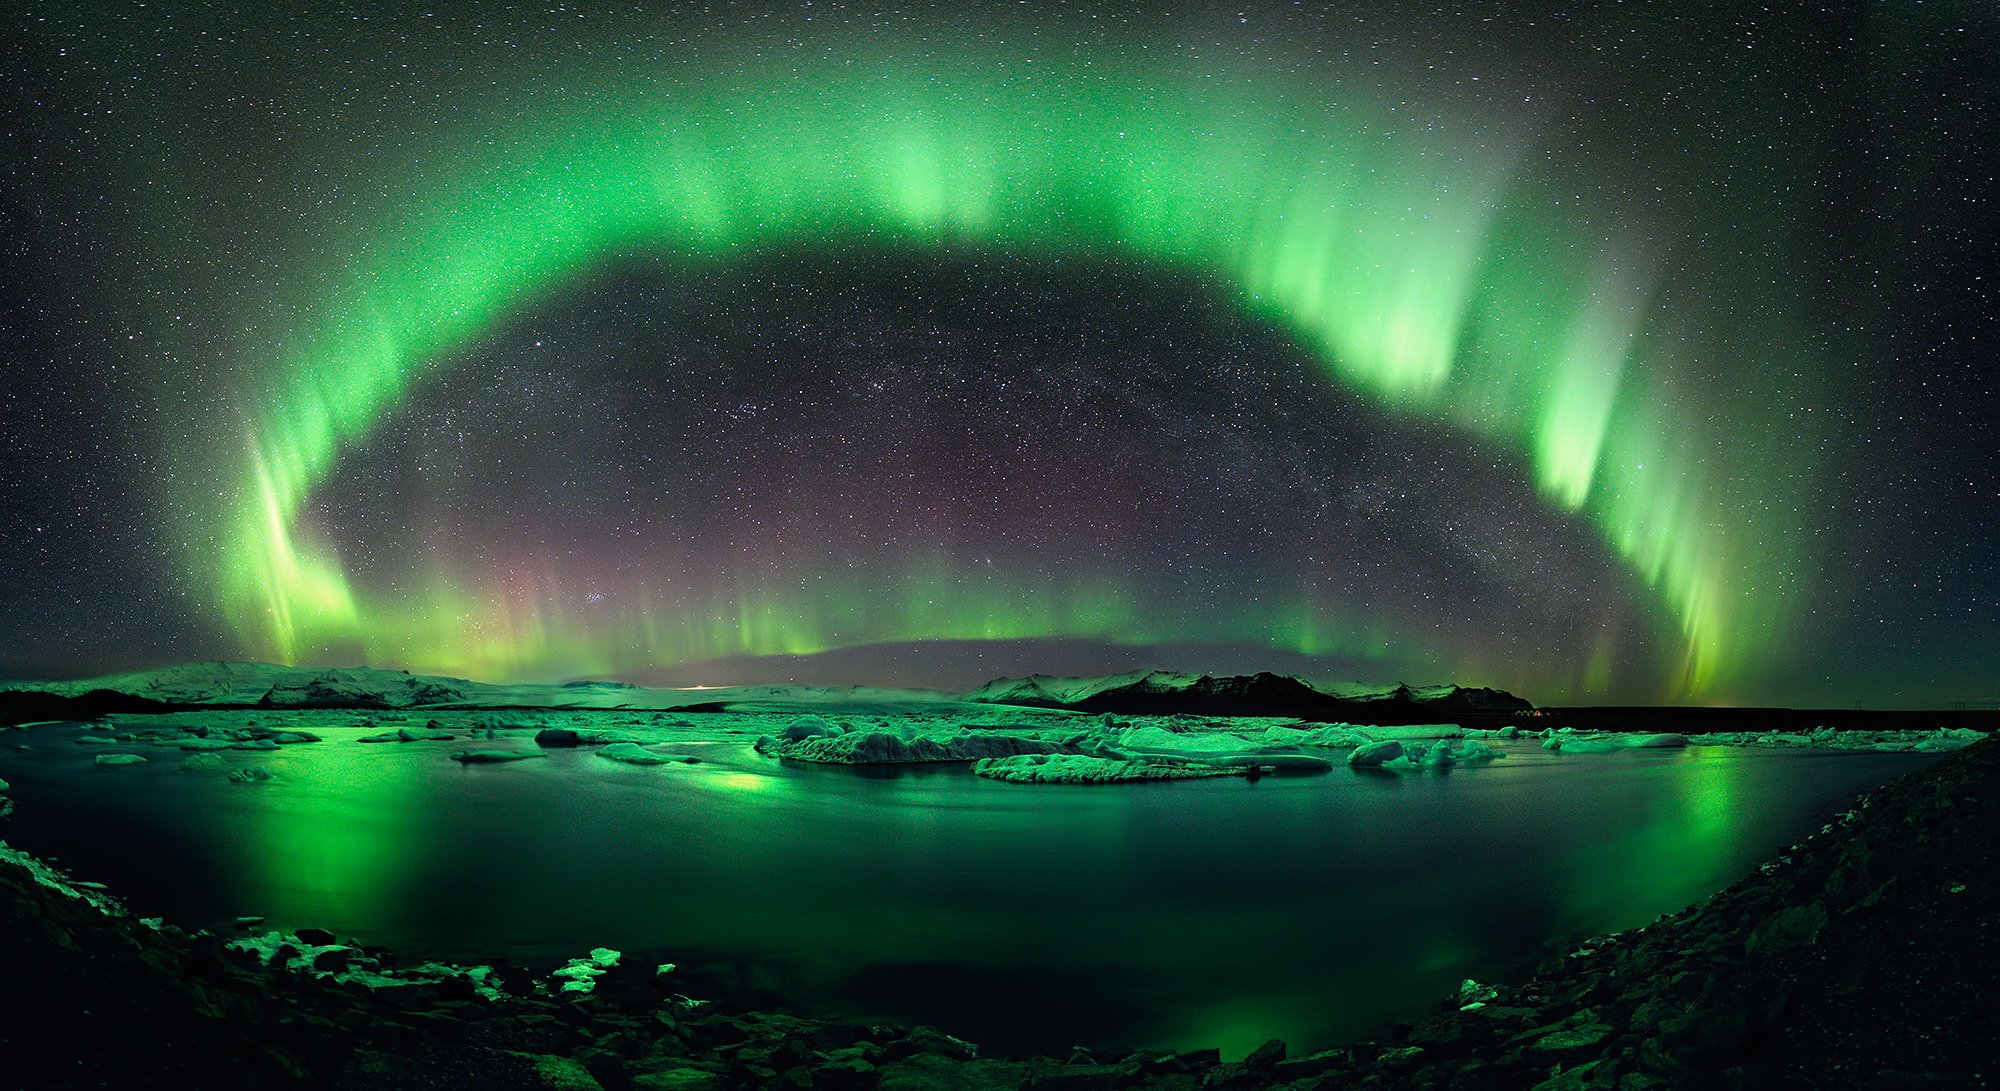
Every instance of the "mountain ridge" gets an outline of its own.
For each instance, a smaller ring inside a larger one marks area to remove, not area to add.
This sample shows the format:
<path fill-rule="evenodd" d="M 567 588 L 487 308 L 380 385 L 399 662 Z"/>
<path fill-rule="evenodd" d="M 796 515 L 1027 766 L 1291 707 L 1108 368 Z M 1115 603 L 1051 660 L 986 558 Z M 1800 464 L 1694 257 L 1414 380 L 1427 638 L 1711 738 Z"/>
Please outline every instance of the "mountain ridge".
<path fill-rule="evenodd" d="M 1408 723 L 1439 712 L 1526 711 L 1535 707 L 1528 701 L 1503 690 L 1450 684 L 1416 687 L 1401 682 L 1388 686 L 1348 683 L 1316 685 L 1295 677 L 1266 672 L 1247 675 L 1216 675 L 1161 671 L 1136 671 L 1113 675 L 1070 677 L 1040 675 L 996 679 L 964 695 L 967 701 L 1094 713 L 1294 716 L 1309 719 L 1364 712 L 1382 723 L 1384 715 Z"/>
<path fill-rule="evenodd" d="M 297 667 L 242 661 L 207 661 L 70 681 L 0 683 L 0 704 L 58 710 L 71 703 L 81 708 L 116 708 L 123 702 L 141 705 L 289 709 L 528 708 L 689 710 L 734 705 L 781 709 L 829 706 L 1015 706 L 1081 713 L 1263 715 L 1321 718 L 1347 712 L 1396 717 L 1452 711 L 1529 709 L 1530 703 L 1503 691 L 1446 685 L 1421 687 L 1343 683 L 1317 686 L 1297 678 L 1266 672 L 1248 675 L 1213 675 L 1154 669 L 1090 676 L 1033 675 L 996 679 L 968 692 L 781 683 L 702 688 L 656 688 L 594 678 L 551 683 L 496 684 L 375 667 Z"/>

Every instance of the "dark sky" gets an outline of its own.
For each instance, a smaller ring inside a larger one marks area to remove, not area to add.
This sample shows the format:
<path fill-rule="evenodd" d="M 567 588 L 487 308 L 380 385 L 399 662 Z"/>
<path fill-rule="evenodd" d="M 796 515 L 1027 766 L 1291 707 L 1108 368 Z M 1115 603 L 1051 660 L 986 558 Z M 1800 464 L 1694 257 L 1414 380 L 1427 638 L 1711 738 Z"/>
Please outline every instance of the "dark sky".
<path fill-rule="evenodd" d="M 1159 666 L 1501 685 L 1539 699 L 1931 705 L 2000 696 L 2000 458 L 1994 452 L 1993 110 L 2000 15 L 1971 3 L 1705 16 L 1662 4 L 1556 16 L 1354 6 L 847 8 L 837 5 L 307 12 L 79 5 L 8 14 L 0 150 L 0 677 L 71 676 L 217 656 L 386 665 L 476 677 L 862 681 L 967 686 L 993 674 Z"/>

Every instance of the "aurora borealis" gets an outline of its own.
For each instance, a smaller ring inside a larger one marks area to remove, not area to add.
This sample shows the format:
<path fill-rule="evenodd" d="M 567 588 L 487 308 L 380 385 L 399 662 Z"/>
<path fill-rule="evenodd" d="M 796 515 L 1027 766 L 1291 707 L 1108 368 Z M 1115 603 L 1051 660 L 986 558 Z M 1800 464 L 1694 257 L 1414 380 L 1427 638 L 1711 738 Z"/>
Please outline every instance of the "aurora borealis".
<path fill-rule="evenodd" d="M 630 676 L 706 663 L 944 641 L 1091 643 L 1251 662 L 1261 651 L 1296 671 L 1503 685 L 1539 698 L 1833 700 L 1949 684 L 1955 698 L 1992 688 L 1996 583 L 1990 562 L 1937 546 L 1993 526 L 1994 488 L 1950 428 L 1991 392 L 1968 333 L 1978 220 L 1910 197 L 1908 178 L 1951 193 L 1969 107 L 1883 75 L 1992 47 L 1992 16 L 1887 14 L 1708 25 L 1640 11 L 1576 20 L 1266 9 L 1153 16 L 1105 7 L 899 16 L 808 6 L 702 15 L 511 11 L 340 16 L 93 11 L 15 18 L 31 78 L 7 161 L 10 218 L 28 226 L 9 292 L 29 376 L 8 402 L 11 556 L 6 665 L 84 673 L 119 656 L 371 663 L 486 678 Z M 67 396 L 112 440 L 86 456 L 48 454 Z M 115 517 L 130 548 L 49 549 L 46 531 L 89 539 Z M 35 637 L 56 613 L 70 642 Z"/>

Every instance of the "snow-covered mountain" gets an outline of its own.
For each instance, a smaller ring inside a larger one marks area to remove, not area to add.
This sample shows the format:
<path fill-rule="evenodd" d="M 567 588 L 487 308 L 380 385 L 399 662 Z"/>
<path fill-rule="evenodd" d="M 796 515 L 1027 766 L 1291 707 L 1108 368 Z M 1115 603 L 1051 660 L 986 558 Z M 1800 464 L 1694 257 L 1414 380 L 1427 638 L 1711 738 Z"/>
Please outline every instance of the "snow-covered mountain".
<path fill-rule="evenodd" d="M 1440 711 L 1528 708 L 1528 703 L 1501 691 L 1448 686 L 1318 686 L 1277 674 L 1216 676 L 1164 671 L 1136 671 L 1105 676 L 1000 678 L 962 696 L 930 690 L 778 684 L 698 688 L 657 688 L 597 680 L 541 684 L 496 684 L 368 667 L 338 668 L 294 667 L 263 663 L 212 661 L 70 681 L 0 683 L 0 712 L 11 718 L 81 715 L 158 706 L 219 706 L 297 709 L 512 708 L 664 710 L 734 709 L 778 711 L 809 708 L 878 709 L 1017 706 L 1095 713 L 1293 716 L 1326 719 L 1346 715 L 1362 722 L 1417 722 Z"/>
<path fill-rule="evenodd" d="M 474 684 L 462 679 L 411 675 L 407 672 L 364 667 L 332 669 L 290 667 L 258 662 L 209 661 L 70 681 L 7 683 L 0 691 L 28 691 L 75 698 L 92 692 L 118 694 L 169 704 L 212 705 L 260 705 L 268 707 L 402 707 L 463 701 Z"/>
<path fill-rule="evenodd" d="M 652 688 L 614 681 L 586 680 L 558 683 L 497 684 L 369 667 L 334 668 L 294 667 L 266 663 L 211 661 L 78 680 L 0 684 L 0 705 L 35 715 L 93 714 L 152 705 L 372 709 L 431 708 L 524 708 L 661 710 L 715 708 L 725 704 L 734 708 L 778 710 L 835 706 L 850 710 L 964 704 L 960 697 L 931 690 L 779 684 L 688 688 Z"/>
<path fill-rule="evenodd" d="M 1092 712 L 1141 713 L 1184 712 L 1205 715 L 1278 715 L 1314 717 L 1347 713 L 1401 718 L 1401 713 L 1528 709 L 1531 703 L 1504 691 L 1447 684 L 1418 687 L 1401 684 L 1388 686 L 1359 683 L 1311 684 L 1296 678 L 1268 673 L 1233 676 L 1217 676 L 1161 671 L 1141 671 L 1112 675 L 1085 677 L 1053 677 L 1045 675 L 996 679 L 964 695 L 967 701 Z"/>
<path fill-rule="evenodd" d="M 998 678 L 964 695 L 967 701 L 1035 707 L 1063 707 L 1079 703 L 1105 690 L 1138 685 L 1148 686 L 1164 692 L 1183 689 L 1195 683 L 1202 676 L 1178 672 L 1140 670 L 1111 675 L 1070 677 L 1035 674 L 1022 678 Z"/>

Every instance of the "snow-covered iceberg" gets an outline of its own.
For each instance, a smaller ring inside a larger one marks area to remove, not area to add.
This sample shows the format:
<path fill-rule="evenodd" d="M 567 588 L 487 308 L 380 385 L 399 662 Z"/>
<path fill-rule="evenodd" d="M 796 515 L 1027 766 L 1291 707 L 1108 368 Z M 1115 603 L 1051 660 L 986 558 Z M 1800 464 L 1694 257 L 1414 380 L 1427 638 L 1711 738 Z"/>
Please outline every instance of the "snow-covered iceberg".
<path fill-rule="evenodd" d="M 823 764 L 894 764 L 968 762 L 982 758 L 1066 752 L 1060 743 L 1008 734 L 963 732 L 949 737 L 857 730 L 827 735 L 813 735 L 789 741 L 769 735 L 759 739 L 756 746 L 760 752 L 781 758 Z"/>
<path fill-rule="evenodd" d="M 979 759 L 972 765 L 975 775 L 1016 783 L 1102 784 L 1204 778 L 1234 775 L 1240 771 L 1220 766 L 1145 759 L 1117 759 L 1078 754 L 1031 754 Z"/>

